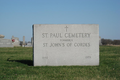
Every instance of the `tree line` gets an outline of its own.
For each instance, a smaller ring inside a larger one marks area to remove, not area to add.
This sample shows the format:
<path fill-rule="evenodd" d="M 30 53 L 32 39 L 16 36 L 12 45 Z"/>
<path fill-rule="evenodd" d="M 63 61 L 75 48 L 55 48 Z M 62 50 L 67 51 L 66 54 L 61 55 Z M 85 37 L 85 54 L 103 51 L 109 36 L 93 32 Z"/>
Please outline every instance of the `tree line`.
<path fill-rule="evenodd" d="M 117 40 L 105 39 L 104 38 L 102 39 L 101 40 L 102 45 L 120 45 L 120 40 Z"/>

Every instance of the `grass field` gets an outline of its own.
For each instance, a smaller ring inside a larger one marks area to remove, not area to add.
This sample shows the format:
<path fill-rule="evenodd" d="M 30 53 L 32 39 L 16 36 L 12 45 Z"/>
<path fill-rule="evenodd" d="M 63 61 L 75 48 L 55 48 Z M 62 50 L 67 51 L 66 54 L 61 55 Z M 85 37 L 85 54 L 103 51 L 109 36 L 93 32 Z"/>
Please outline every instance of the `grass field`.
<path fill-rule="evenodd" d="M 32 48 L 15 47 L 13 48 L 0 48 L 0 80 L 120 80 L 120 46 L 116 47 L 117 46 L 100 46 L 100 65 L 98 66 L 56 66 L 58 67 L 51 66 L 33 67 L 32 58 Z"/>

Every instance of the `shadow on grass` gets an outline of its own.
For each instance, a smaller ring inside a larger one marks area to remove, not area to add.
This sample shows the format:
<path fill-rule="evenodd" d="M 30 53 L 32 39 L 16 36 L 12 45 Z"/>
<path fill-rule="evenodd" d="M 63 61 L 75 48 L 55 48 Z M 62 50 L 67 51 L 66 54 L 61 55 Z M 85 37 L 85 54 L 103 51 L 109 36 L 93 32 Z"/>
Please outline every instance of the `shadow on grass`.
<path fill-rule="evenodd" d="M 33 66 L 33 61 L 31 60 L 8 60 L 11 58 L 8 58 L 7 61 L 13 62 L 17 62 L 21 63 L 26 64 L 29 66 Z"/>

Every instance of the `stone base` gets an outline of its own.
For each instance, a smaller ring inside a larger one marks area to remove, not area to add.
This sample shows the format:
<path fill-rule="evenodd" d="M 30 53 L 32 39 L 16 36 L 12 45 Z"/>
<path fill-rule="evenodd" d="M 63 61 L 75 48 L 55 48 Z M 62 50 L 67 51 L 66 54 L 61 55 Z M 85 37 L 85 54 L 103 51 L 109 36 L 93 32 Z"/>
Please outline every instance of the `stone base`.
<path fill-rule="evenodd" d="M 27 45 L 24 47 L 32 47 L 32 45 Z"/>
<path fill-rule="evenodd" d="M 22 47 L 25 47 L 25 45 L 22 45 Z"/>

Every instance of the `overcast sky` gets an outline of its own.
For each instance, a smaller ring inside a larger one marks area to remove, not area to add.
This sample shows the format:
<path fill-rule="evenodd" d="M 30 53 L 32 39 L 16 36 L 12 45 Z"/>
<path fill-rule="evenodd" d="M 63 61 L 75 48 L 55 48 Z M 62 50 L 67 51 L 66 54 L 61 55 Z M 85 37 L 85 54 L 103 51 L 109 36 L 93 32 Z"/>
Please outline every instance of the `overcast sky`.
<path fill-rule="evenodd" d="M 31 41 L 32 33 L 32 25 L 35 24 L 99 24 L 99 33 L 101 37 L 101 38 L 110 39 L 120 39 L 120 0 L 0 0 L 0 34 L 4 35 L 6 39 L 11 39 L 12 35 L 19 38 L 19 39 L 21 42 L 24 35 L 26 41 Z"/>

